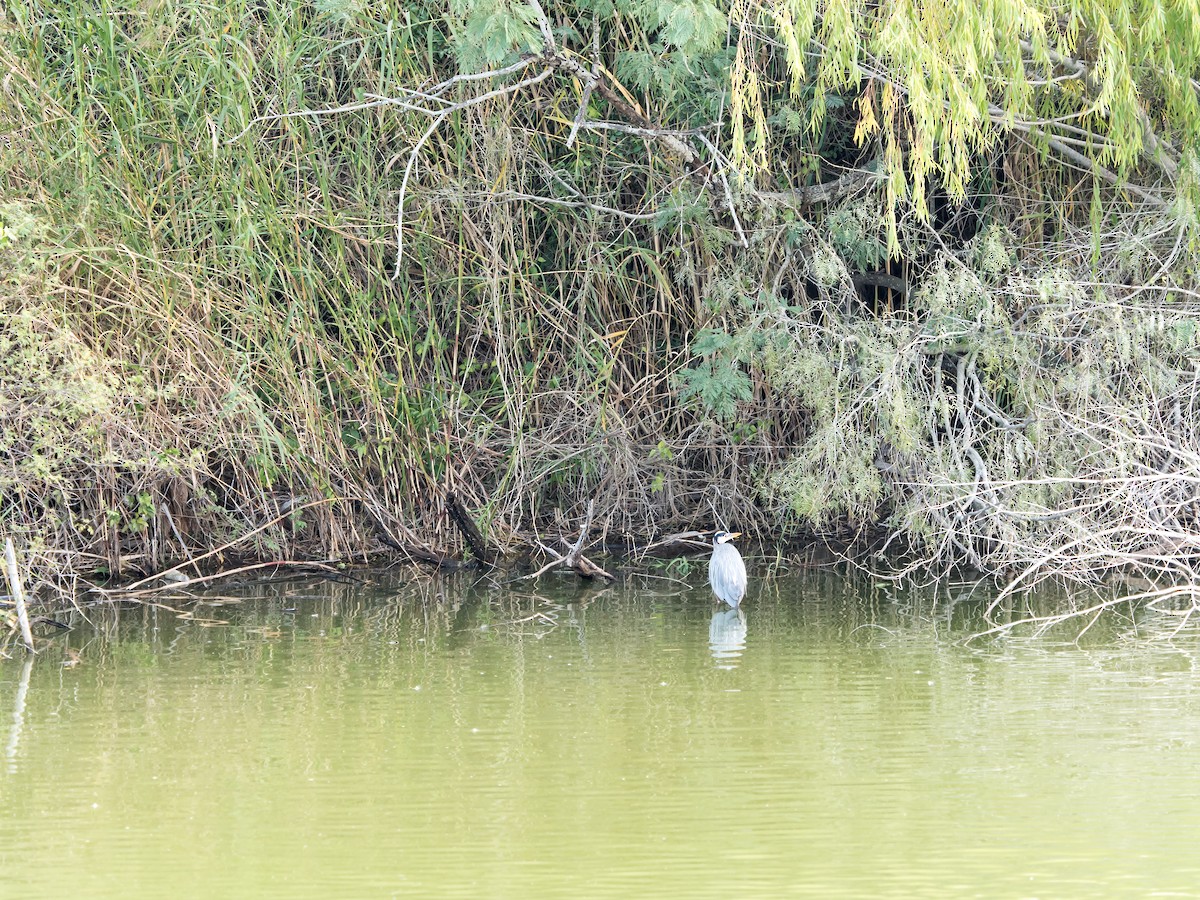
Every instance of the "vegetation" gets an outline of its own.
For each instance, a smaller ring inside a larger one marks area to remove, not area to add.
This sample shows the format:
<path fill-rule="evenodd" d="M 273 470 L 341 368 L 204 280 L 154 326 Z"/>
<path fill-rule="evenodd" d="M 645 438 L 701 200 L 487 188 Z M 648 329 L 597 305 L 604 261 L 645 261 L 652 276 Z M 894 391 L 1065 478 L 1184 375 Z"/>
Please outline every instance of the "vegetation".
<path fill-rule="evenodd" d="M 828 0 L 582 0 L 550 6 L 506 0 L 364 4 L 358 0 L 24 0 L 0 25 L 3 199 L 0 352 L 0 530 L 19 536 L 39 580 L 158 568 L 244 536 L 248 555 L 345 557 L 372 551 L 378 534 L 415 552 L 459 548 L 443 504 L 458 496 L 501 547 L 578 519 L 590 498 L 602 531 L 635 535 L 724 524 L 766 536 L 881 534 L 912 572 L 966 564 L 1025 586 L 1050 575 L 1090 580 L 1139 567 L 1155 591 L 1193 597 L 1200 467 L 1196 309 L 1200 4 L 1088 0 L 929 5 Z"/>

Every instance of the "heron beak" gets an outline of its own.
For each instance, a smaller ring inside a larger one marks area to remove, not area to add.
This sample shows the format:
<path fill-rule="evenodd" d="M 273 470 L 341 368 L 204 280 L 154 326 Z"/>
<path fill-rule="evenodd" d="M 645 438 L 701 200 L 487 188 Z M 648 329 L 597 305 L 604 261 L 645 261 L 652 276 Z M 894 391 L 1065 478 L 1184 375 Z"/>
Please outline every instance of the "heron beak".
<path fill-rule="evenodd" d="M 741 537 L 742 533 L 738 532 L 736 533 L 729 533 L 728 538 L 729 536 L 729 539 L 737 538 Z"/>

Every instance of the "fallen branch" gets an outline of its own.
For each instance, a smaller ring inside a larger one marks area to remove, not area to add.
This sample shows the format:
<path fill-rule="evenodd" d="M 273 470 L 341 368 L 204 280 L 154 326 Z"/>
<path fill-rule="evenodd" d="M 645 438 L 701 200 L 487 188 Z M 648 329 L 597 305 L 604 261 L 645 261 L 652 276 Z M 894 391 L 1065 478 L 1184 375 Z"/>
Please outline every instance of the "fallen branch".
<path fill-rule="evenodd" d="M 22 640 L 28 652 L 36 654 L 22 583 L 17 565 L 14 545 L 11 538 L 6 538 L 5 545 L 6 573 L 9 587 L 15 603 Z"/>
<path fill-rule="evenodd" d="M 471 551 L 481 565 L 491 566 L 494 556 L 489 550 L 485 538 L 474 521 L 457 496 L 452 492 L 447 492 L 445 503 L 447 512 L 451 520 L 459 530 Z"/>
<path fill-rule="evenodd" d="M 194 568 L 198 562 L 207 558 L 221 553 L 233 546 L 265 530 L 275 524 L 306 509 L 326 503 L 335 502 L 346 498 L 335 497 L 312 501 L 297 507 L 290 508 L 285 512 L 243 535 L 199 556 L 192 558 L 185 562 L 151 575 L 121 589 L 127 592 L 132 591 L 156 579 L 166 579 L 170 573 L 176 573 L 190 563 Z M 176 583 L 189 583 L 198 579 L 193 579 L 185 582 Z"/>
<path fill-rule="evenodd" d="M 581 577 L 589 579 L 600 577 L 610 582 L 615 581 L 615 577 L 591 561 L 581 552 L 590 527 L 594 511 L 594 501 L 589 500 L 586 516 L 578 540 L 572 545 L 565 556 L 552 548 L 539 541 L 538 546 L 554 559 L 533 574 L 525 576 L 525 580 L 534 580 L 554 567 L 561 566 L 575 570 Z"/>
<path fill-rule="evenodd" d="M 836 179 L 787 191 L 759 191 L 755 194 L 760 199 L 784 203 L 790 205 L 802 205 L 835 203 L 843 198 L 860 191 L 884 179 L 878 164 L 873 162 L 864 167 L 850 170 Z"/>
<path fill-rule="evenodd" d="M 704 549 L 710 546 L 707 536 L 710 532 L 696 531 L 686 531 L 669 535 L 651 543 L 641 549 L 638 555 L 643 556 L 649 555 L 654 551 L 656 556 L 677 555 L 690 551 Z"/>
<path fill-rule="evenodd" d="M 874 288 L 882 288 L 898 294 L 902 300 L 906 297 L 909 289 L 907 281 L 903 278 L 884 272 L 862 272 L 851 274 L 851 280 L 856 289 L 863 290 Z"/>
<path fill-rule="evenodd" d="M 388 534 L 381 526 L 377 531 L 377 536 L 382 543 L 403 554 L 412 560 L 431 564 L 445 570 L 453 571 L 462 567 L 462 563 L 453 557 L 433 550 L 427 546 L 414 544 L 402 544 Z"/>
<path fill-rule="evenodd" d="M 293 560 L 277 560 L 248 565 L 203 576 L 178 580 L 170 579 L 158 586 L 136 590 L 129 588 L 117 589 L 91 588 L 89 592 L 99 594 L 107 598 L 124 599 L 133 599 L 166 591 L 176 591 L 189 586 L 204 583 L 234 575 L 266 568 L 315 568 L 333 572 L 338 571 L 329 564 L 337 560 L 315 561 Z M 145 579 L 137 584 L 145 584 Z"/>

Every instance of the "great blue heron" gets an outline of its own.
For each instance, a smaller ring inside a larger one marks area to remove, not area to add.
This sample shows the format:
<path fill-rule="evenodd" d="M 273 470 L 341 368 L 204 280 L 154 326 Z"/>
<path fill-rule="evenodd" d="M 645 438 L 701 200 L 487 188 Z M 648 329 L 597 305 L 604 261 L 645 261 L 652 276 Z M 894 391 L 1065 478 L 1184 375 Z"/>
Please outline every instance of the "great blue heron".
<path fill-rule="evenodd" d="M 744 563 L 738 550 L 731 542 L 735 537 L 740 537 L 740 533 L 717 531 L 713 537 L 713 550 L 709 565 L 709 581 L 713 591 L 719 600 L 734 608 L 738 607 L 745 593 L 747 584 L 747 575 Z"/>

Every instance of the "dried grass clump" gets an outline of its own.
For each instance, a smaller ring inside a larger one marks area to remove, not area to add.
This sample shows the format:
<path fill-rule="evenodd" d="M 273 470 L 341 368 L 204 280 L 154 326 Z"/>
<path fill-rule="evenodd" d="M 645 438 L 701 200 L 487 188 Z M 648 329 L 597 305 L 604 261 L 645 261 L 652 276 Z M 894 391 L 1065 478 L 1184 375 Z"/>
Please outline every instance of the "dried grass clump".
<path fill-rule="evenodd" d="M 45 245 L 46 231 L 23 206 L 0 206 L 0 263 L 8 274 L 0 288 L 0 513 L 5 532 L 19 536 L 33 579 L 65 586 L 78 574 L 153 570 L 202 546 L 232 538 L 250 529 L 271 505 L 268 501 L 269 441 L 276 433 L 260 400 L 229 378 L 216 341 L 199 326 L 165 312 L 143 285 L 105 280 L 112 299 L 71 289 L 55 273 L 64 262 Z M 293 533 L 279 528 L 265 533 L 246 552 L 267 552 Z M 77 272 L 85 259 L 70 260 Z"/>

